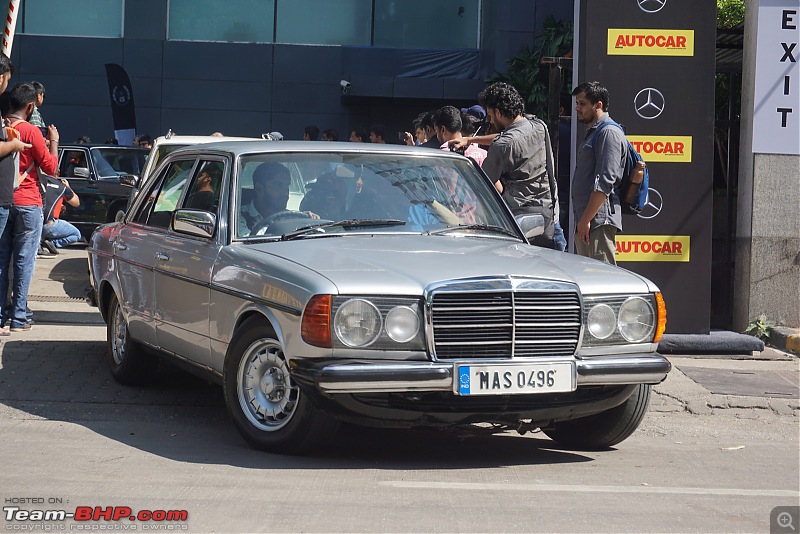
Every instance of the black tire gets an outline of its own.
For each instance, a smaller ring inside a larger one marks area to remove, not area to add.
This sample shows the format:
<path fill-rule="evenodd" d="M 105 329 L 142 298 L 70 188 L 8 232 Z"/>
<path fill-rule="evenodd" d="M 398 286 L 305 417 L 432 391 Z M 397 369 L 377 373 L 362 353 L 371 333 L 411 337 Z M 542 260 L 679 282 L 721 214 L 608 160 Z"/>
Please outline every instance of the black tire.
<path fill-rule="evenodd" d="M 302 454 L 311 452 L 330 440 L 338 429 L 340 422 L 317 409 L 292 380 L 281 346 L 269 324 L 262 318 L 254 317 L 245 321 L 235 333 L 225 361 L 223 377 L 225 402 L 234 425 L 247 442 L 256 449 L 283 454 Z"/>
<path fill-rule="evenodd" d="M 131 338 L 124 315 L 116 295 L 112 295 L 108 308 L 107 317 L 107 358 L 112 375 L 117 382 L 126 385 L 140 385 L 149 382 L 154 376 L 158 363 L 157 357 L 147 352 L 143 346 Z"/>
<path fill-rule="evenodd" d="M 569 448 L 589 450 L 596 449 L 605 449 L 621 442 L 630 436 L 638 428 L 646 413 L 650 398 L 651 386 L 646 384 L 640 384 L 626 401 L 620 405 L 608 410 L 587 417 L 556 423 L 550 429 L 543 429 L 544 433 L 552 439 Z"/>

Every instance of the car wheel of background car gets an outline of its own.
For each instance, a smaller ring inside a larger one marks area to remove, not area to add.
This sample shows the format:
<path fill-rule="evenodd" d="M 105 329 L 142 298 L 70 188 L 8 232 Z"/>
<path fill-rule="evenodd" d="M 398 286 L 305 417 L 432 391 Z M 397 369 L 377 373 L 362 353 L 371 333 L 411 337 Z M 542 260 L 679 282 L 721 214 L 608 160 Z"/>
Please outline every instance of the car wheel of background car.
<path fill-rule="evenodd" d="M 124 315 L 116 295 L 112 295 L 108 310 L 107 333 L 107 355 L 112 375 L 118 382 L 127 385 L 138 385 L 146 382 L 153 377 L 158 363 L 157 357 L 147 352 L 143 346 L 131 338 Z"/>
<path fill-rule="evenodd" d="M 649 402 L 651 386 L 646 384 L 639 384 L 632 395 L 621 405 L 594 415 L 577 419 L 555 423 L 552 428 L 542 430 L 547 436 L 565 446 L 578 449 L 604 449 L 620 443 L 632 434 L 637 428 L 643 419 Z"/>
<path fill-rule="evenodd" d="M 282 348 L 268 324 L 262 318 L 254 317 L 244 322 L 233 336 L 236 341 L 230 347 L 226 359 L 223 378 L 226 405 L 235 425 L 244 438 L 255 448 L 272 452 L 295 454 L 308 452 L 331 438 L 338 428 L 338 421 L 318 410 L 299 389 L 292 379 Z"/>
<path fill-rule="evenodd" d="M 126 204 L 125 202 L 115 202 L 108 209 L 105 222 L 108 223 L 116 222 L 120 220 L 124 217 L 125 212 Z"/>
<path fill-rule="evenodd" d="M 273 223 L 284 219 L 295 218 L 301 219 L 304 218 L 311 218 L 311 215 L 305 212 L 289 210 L 284 210 L 275 213 L 263 219 L 254 225 L 250 232 L 251 235 L 260 235 L 259 232 L 267 228 Z"/>

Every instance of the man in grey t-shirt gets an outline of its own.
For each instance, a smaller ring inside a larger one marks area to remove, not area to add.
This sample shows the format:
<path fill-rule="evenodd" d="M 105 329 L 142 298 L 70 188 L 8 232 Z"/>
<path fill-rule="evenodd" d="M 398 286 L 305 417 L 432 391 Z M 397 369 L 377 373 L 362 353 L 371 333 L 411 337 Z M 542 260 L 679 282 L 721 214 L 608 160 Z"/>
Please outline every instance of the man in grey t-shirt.
<path fill-rule="evenodd" d="M 616 127 L 606 127 L 597 132 L 599 125 L 609 120 L 608 110 L 609 94 L 606 88 L 597 82 L 589 82 L 578 85 L 572 93 L 576 98 L 576 113 L 578 121 L 588 126 L 585 138 L 578 151 L 571 189 L 574 219 L 576 223 L 575 238 L 575 249 L 578 254 L 616 265 L 615 255 L 616 251 L 615 236 L 622 228 L 621 208 L 619 199 L 613 189 L 621 184 L 626 159 L 627 141 L 621 129 Z"/>
<path fill-rule="evenodd" d="M 532 240 L 532 244 L 556 249 L 553 239 L 554 225 L 554 205 L 547 173 L 547 155 L 546 128 L 524 117 L 525 107 L 522 98 L 514 87 L 505 83 L 499 82 L 491 85 L 479 95 L 479 100 L 496 130 L 501 132 L 490 146 L 482 168 L 493 182 L 514 215 L 529 214 L 543 214 L 545 221 L 545 232 Z"/>

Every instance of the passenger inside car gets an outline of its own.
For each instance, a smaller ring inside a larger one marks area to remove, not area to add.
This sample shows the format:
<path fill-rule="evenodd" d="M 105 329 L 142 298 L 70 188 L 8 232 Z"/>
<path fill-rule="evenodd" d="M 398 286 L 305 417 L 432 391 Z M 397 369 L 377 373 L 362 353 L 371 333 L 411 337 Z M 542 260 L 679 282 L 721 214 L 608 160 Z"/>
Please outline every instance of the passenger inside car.
<path fill-rule="evenodd" d="M 186 201 L 186 207 L 190 209 L 198 209 L 213 212 L 217 212 L 220 192 L 220 187 L 223 171 L 222 163 L 218 162 L 205 162 L 198 173 L 192 185 Z"/>

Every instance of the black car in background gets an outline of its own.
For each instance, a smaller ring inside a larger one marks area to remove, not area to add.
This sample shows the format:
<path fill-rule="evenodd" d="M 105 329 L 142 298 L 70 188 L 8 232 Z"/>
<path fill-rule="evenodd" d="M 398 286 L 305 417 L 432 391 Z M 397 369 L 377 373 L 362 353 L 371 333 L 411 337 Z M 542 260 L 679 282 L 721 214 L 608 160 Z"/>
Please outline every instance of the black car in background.
<path fill-rule="evenodd" d="M 120 184 L 120 178 L 129 175 L 141 176 L 150 149 L 135 147 L 111 145 L 81 145 L 66 145 L 59 147 L 59 176 L 68 180 L 71 188 L 80 196 L 80 206 L 76 208 L 65 204 L 60 218 L 69 222 L 76 226 L 87 240 L 98 225 L 115 220 L 118 212 L 125 210 L 131 189 Z"/>

